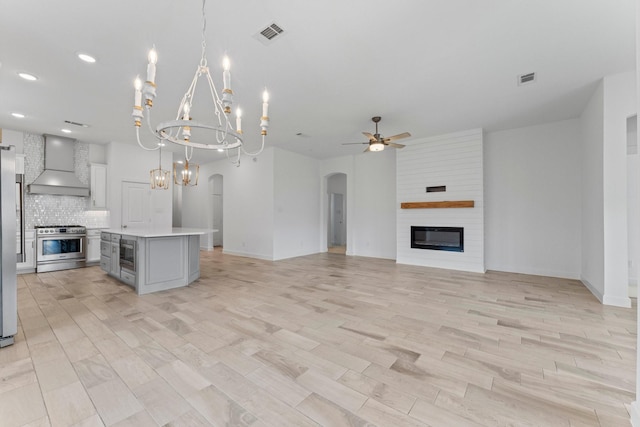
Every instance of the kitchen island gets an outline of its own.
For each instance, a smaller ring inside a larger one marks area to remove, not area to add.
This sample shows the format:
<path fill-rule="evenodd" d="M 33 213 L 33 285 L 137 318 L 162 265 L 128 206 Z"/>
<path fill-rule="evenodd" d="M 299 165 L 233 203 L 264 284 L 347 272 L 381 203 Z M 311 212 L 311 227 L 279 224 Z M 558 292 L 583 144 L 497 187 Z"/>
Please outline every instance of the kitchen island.
<path fill-rule="evenodd" d="M 109 229 L 101 231 L 101 268 L 110 275 L 133 287 L 138 295 L 186 286 L 200 277 L 199 258 L 200 236 L 213 230 L 203 229 L 182 228 L 162 229 L 149 228 L 150 229 Z"/>

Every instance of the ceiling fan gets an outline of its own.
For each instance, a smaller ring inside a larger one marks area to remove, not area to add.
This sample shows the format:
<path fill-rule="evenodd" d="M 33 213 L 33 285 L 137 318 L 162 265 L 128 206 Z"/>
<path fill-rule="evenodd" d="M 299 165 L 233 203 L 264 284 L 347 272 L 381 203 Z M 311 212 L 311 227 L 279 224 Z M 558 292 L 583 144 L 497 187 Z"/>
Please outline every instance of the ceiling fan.
<path fill-rule="evenodd" d="M 394 143 L 393 141 L 411 136 L 410 132 L 406 132 L 386 138 L 381 136 L 378 131 L 378 124 L 381 120 L 381 116 L 371 117 L 376 126 L 375 135 L 367 132 L 362 132 L 369 140 L 368 142 L 348 143 L 344 143 L 341 145 L 362 144 L 368 144 L 369 146 L 363 152 L 374 151 L 382 151 L 387 146 L 400 149 L 405 147 L 405 145 L 401 144 Z"/>

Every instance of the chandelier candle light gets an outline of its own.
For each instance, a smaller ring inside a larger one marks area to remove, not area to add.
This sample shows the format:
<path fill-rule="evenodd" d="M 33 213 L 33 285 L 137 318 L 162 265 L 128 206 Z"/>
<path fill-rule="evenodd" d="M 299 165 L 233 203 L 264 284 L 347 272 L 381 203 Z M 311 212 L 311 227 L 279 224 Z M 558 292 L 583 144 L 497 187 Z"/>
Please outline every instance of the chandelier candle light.
<path fill-rule="evenodd" d="M 268 110 L 269 93 L 265 90 L 263 94 L 262 115 L 260 119 L 261 135 L 261 146 L 257 152 L 249 152 L 244 149 L 243 133 L 241 120 L 242 114 L 240 107 L 236 109 L 235 129 L 233 128 L 230 116 L 233 103 L 233 92 L 231 85 L 230 60 L 225 54 L 222 63 L 222 76 L 223 84 L 222 97 L 218 94 L 207 64 L 205 35 L 206 29 L 205 0 L 202 0 L 202 44 L 201 57 L 192 81 L 179 105 L 175 119 L 159 123 L 154 130 L 151 124 L 151 111 L 157 88 L 155 81 L 158 56 L 154 47 L 148 54 L 147 75 L 144 85 L 138 77 L 134 82 L 135 91 L 133 113 L 137 141 L 141 148 L 148 151 L 158 150 L 164 141 L 185 146 L 185 161 L 180 172 L 174 162 L 174 182 L 179 185 L 196 185 L 199 166 L 190 162 L 194 148 L 224 151 L 233 164 L 239 167 L 241 153 L 254 157 L 263 151 L 269 123 Z M 200 77 L 204 77 L 208 84 L 214 107 L 212 112 L 202 113 L 201 117 L 212 118 L 212 123 L 192 119 L 193 102 L 197 83 Z M 159 140 L 155 147 L 146 147 L 140 140 L 140 130 L 143 120 L 147 122 L 149 131 Z M 207 141 L 192 141 L 192 130 L 204 130 L 207 136 Z"/>

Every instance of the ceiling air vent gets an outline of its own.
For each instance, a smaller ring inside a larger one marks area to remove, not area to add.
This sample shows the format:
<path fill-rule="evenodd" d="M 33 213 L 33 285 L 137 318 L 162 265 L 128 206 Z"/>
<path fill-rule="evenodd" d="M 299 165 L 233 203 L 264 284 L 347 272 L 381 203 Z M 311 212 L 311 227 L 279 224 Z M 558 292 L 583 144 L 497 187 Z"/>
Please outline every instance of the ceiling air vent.
<path fill-rule="evenodd" d="M 518 76 L 518 84 L 519 86 L 523 85 L 530 84 L 536 81 L 536 73 L 534 72 L 532 73 L 524 74 Z"/>
<path fill-rule="evenodd" d="M 265 45 L 271 44 L 277 38 L 285 32 L 279 25 L 275 23 L 271 23 L 271 24 L 262 29 L 252 36 Z"/>
<path fill-rule="evenodd" d="M 68 124 L 70 124 L 76 126 L 85 128 L 89 127 L 88 125 L 72 121 L 67 120 L 63 121 Z"/>

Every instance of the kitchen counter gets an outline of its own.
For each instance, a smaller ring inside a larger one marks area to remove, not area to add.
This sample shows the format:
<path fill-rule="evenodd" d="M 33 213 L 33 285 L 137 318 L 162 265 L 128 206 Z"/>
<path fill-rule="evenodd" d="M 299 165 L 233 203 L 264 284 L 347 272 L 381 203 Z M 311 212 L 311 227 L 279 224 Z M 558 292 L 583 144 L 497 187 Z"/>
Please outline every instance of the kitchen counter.
<path fill-rule="evenodd" d="M 185 228 L 145 228 L 143 229 L 110 229 L 102 230 L 101 237 L 101 268 L 110 275 L 134 288 L 138 295 L 187 286 L 200 277 L 199 260 L 200 236 L 212 230 L 205 229 Z M 120 252 L 121 248 L 120 240 L 127 240 L 129 260 L 133 259 L 133 266 L 126 264 Z"/>
<path fill-rule="evenodd" d="M 179 236 L 200 235 L 210 232 L 215 232 L 218 230 L 210 229 L 188 228 L 140 228 L 138 229 L 106 229 L 102 231 L 110 233 L 144 238 L 157 237 Z"/>

